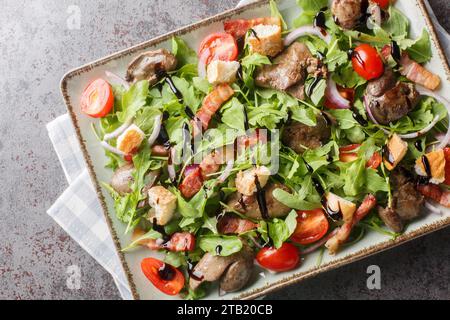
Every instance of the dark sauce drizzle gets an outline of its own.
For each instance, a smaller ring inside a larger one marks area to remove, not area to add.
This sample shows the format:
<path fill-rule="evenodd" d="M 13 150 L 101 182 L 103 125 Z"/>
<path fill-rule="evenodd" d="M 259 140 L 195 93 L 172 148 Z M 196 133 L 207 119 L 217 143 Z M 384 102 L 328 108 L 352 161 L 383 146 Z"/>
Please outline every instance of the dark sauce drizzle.
<path fill-rule="evenodd" d="M 216 254 L 219 255 L 220 255 L 223 249 L 224 248 L 220 245 L 218 245 L 215 249 Z"/>
<path fill-rule="evenodd" d="M 169 265 L 164 263 L 162 267 L 158 270 L 158 274 L 161 279 L 165 281 L 170 281 L 175 277 L 176 273 L 173 267 Z"/>
<path fill-rule="evenodd" d="M 255 37 L 259 42 L 260 40 L 260 39 L 257 34 L 255 30 L 251 28 L 249 29 L 249 33 Z"/>
<path fill-rule="evenodd" d="M 267 203 L 265 195 L 265 190 L 262 188 L 257 175 L 255 175 L 255 183 L 257 190 L 256 195 L 259 208 L 263 219 L 266 220 L 270 219 L 269 213 L 268 210 Z"/>
<path fill-rule="evenodd" d="M 325 36 L 327 35 L 327 28 L 325 23 L 326 21 L 326 17 L 324 12 L 328 8 L 324 8 L 322 10 L 317 13 L 314 19 L 313 23 L 315 27 L 320 28 L 322 34 Z"/>
<path fill-rule="evenodd" d="M 352 115 L 355 120 L 362 126 L 364 127 L 368 125 L 368 123 L 357 111 L 353 109 L 352 111 Z"/>
<path fill-rule="evenodd" d="M 200 272 L 196 271 L 194 271 L 196 264 L 193 263 L 192 260 L 188 258 L 188 252 L 185 253 L 185 254 L 187 265 L 187 271 L 190 277 L 191 278 L 197 281 L 203 281 L 204 277 Z"/>
<path fill-rule="evenodd" d="M 163 226 L 158 225 L 157 223 L 157 219 L 155 217 L 152 222 L 153 222 L 153 230 L 154 230 L 162 235 L 164 243 L 163 242 L 163 246 L 168 243 L 171 239 L 171 236 L 167 234 Z"/>
<path fill-rule="evenodd" d="M 340 205 L 339 201 L 338 204 L 338 210 L 335 210 L 331 209 L 326 199 L 324 198 L 323 197 L 322 204 L 323 208 L 329 217 L 334 221 L 339 221 L 343 219 L 343 214 Z"/>
<path fill-rule="evenodd" d="M 396 41 L 392 41 L 391 50 L 391 54 L 395 61 L 399 62 L 401 59 L 401 52 L 400 48 L 397 43 Z"/>
<path fill-rule="evenodd" d="M 426 155 L 423 155 L 422 158 L 422 164 L 424 165 L 425 171 L 427 175 L 427 178 L 431 178 L 432 177 L 431 166 L 429 160 Z"/>
<path fill-rule="evenodd" d="M 386 160 L 389 164 L 394 165 L 395 161 L 395 160 L 387 145 L 384 145 L 382 149 L 382 156 L 384 160 Z"/>
<path fill-rule="evenodd" d="M 312 95 L 313 91 L 315 88 L 319 83 L 322 79 L 322 77 L 318 76 L 319 77 L 315 77 L 313 81 L 309 87 L 308 86 L 307 95 L 310 97 Z"/>
<path fill-rule="evenodd" d="M 422 142 L 421 140 L 416 140 L 418 141 L 415 141 L 414 145 L 416 149 L 420 152 L 422 152 L 423 151 Z"/>

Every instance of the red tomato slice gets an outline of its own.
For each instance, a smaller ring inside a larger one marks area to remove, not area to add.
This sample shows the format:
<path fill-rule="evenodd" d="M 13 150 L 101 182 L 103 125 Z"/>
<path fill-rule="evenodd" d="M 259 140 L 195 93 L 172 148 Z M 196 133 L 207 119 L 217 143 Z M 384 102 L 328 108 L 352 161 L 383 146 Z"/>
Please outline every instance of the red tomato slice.
<path fill-rule="evenodd" d="M 264 248 L 257 253 L 256 259 L 259 264 L 264 268 L 276 272 L 283 272 L 291 270 L 297 267 L 299 263 L 300 259 L 300 254 L 297 248 L 293 245 L 289 243 L 284 243 L 282 247 L 278 249 L 272 248 Z"/>
<path fill-rule="evenodd" d="M 318 209 L 310 211 L 298 211 L 297 224 L 296 230 L 290 240 L 302 245 L 306 245 L 314 243 L 318 241 L 324 237 L 328 231 L 329 227 L 329 223 L 325 214 L 322 209 Z"/>
<path fill-rule="evenodd" d="M 111 110 L 113 108 L 114 100 L 112 89 L 109 83 L 102 79 L 96 79 L 87 86 L 82 95 L 81 100 L 81 108 L 82 112 L 92 117 L 97 118 L 101 118 L 106 116 Z"/>
<path fill-rule="evenodd" d="M 153 258 L 147 258 L 141 261 L 141 268 L 144 274 L 151 283 L 158 289 L 165 294 L 174 296 L 178 294 L 183 288 L 185 283 L 185 279 L 182 273 L 177 269 L 172 266 L 168 265 L 161 261 Z M 164 267 L 167 272 L 164 273 L 170 278 L 164 279 L 161 277 L 162 271 Z"/>
<path fill-rule="evenodd" d="M 380 153 L 379 152 L 375 152 L 371 158 L 368 161 L 366 165 L 366 168 L 378 169 L 382 162 L 382 157 Z"/>
<path fill-rule="evenodd" d="M 379 54 L 375 48 L 367 44 L 360 44 L 354 51 L 352 57 L 352 61 L 353 69 L 362 77 L 367 80 L 375 79 L 381 76 L 384 71 L 384 67 L 383 62 Z"/>
<path fill-rule="evenodd" d="M 202 42 L 199 49 L 199 56 L 202 61 L 207 65 L 211 62 L 215 60 L 228 61 L 233 61 L 237 59 L 238 55 L 238 47 L 236 41 L 231 34 L 224 33 L 215 33 L 206 37 Z"/>
<path fill-rule="evenodd" d="M 359 144 L 352 144 L 350 145 L 341 147 L 339 150 L 340 150 L 340 154 L 339 155 L 340 161 L 346 163 L 354 161 L 358 159 L 358 154 L 350 151 L 353 151 L 357 149 L 362 145 Z"/>
<path fill-rule="evenodd" d="M 450 149 L 449 147 L 445 147 L 447 148 L 444 148 L 445 162 L 445 179 L 444 184 L 449 185 L 450 185 Z"/>
<path fill-rule="evenodd" d="M 388 8 L 390 4 L 390 0 L 371 0 L 374 2 L 379 5 L 382 9 L 386 9 Z"/>

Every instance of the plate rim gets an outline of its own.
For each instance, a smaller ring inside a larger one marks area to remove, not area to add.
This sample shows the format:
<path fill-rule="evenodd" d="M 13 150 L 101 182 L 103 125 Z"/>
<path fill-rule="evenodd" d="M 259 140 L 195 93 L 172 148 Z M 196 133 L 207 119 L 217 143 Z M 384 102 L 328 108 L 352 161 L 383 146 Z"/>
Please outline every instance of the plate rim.
<path fill-rule="evenodd" d="M 126 57 L 146 48 L 157 45 L 173 37 L 185 34 L 212 23 L 222 21 L 230 17 L 244 12 L 248 10 L 258 8 L 268 4 L 270 0 L 255 0 L 255 2 L 231 9 L 189 25 L 185 26 L 130 47 L 116 52 L 73 69 L 64 74 L 60 82 L 60 89 L 68 112 L 75 129 L 76 134 L 88 171 L 89 175 L 102 208 L 103 213 L 122 267 L 125 273 L 134 300 L 140 300 L 131 272 L 126 261 L 115 229 L 99 182 L 89 153 L 81 132 L 75 112 L 68 93 L 68 82 L 73 78 L 116 59 Z M 233 298 L 237 300 L 249 300 L 258 298 L 320 274 L 396 247 L 418 238 L 450 226 L 450 217 L 424 226 L 400 236 L 394 240 L 388 240 L 366 248 L 310 270 L 296 273 L 274 282 L 269 282 L 258 288 L 250 288 Z M 450 78 L 450 67 L 425 4 L 423 0 L 415 0 L 425 19 L 425 23 L 432 40 L 438 52 L 439 57 L 443 65 L 447 80 Z"/>

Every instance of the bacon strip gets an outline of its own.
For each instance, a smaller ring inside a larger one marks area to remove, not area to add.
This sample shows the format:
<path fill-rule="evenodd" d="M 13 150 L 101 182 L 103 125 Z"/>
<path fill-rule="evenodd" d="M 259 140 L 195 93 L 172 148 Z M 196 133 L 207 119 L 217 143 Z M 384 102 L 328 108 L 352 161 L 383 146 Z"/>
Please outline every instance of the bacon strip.
<path fill-rule="evenodd" d="M 160 240 L 148 239 L 140 241 L 138 244 L 147 248 L 155 251 L 164 249 L 169 251 L 176 252 L 182 252 L 191 251 L 195 249 L 195 236 L 190 233 L 185 232 L 181 233 L 176 233 L 172 235 L 170 240 L 166 243 L 162 243 Z M 142 229 L 136 228 L 133 233 L 133 240 L 137 239 L 143 236 L 145 233 Z"/>
<path fill-rule="evenodd" d="M 343 224 L 338 230 L 335 236 L 334 236 L 327 241 L 326 246 L 331 254 L 336 254 L 340 246 L 345 243 L 348 239 L 354 226 L 360 222 L 377 204 L 376 198 L 372 194 L 368 194 L 355 213 L 352 220 Z"/>
<path fill-rule="evenodd" d="M 411 59 L 408 54 L 404 53 L 400 62 L 400 64 L 402 67 L 400 71 L 401 74 L 411 81 L 423 86 L 431 90 L 436 90 L 439 86 L 441 81 L 439 76 L 436 75 L 426 69 L 421 65 Z"/>
<path fill-rule="evenodd" d="M 243 219 L 229 215 L 226 215 L 219 220 L 217 225 L 219 233 L 226 235 L 229 234 L 240 234 L 256 229 L 258 225 L 248 220 Z"/>
<path fill-rule="evenodd" d="M 217 86 L 213 91 L 206 96 L 203 102 L 202 106 L 198 111 L 196 115 L 196 120 L 192 120 L 191 122 L 194 129 L 194 137 L 201 133 L 199 126 L 197 122 L 200 121 L 203 130 L 207 130 L 210 122 L 212 118 L 215 114 L 222 106 L 226 102 L 234 95 L 234 90 L 227 84 L 223 84 Z"/>
<path fill-rule="evenodd" d="M 226 33 L 231 34 L 235 38 L 239 38 L 245 36 L 248 30 L 253 27 L 259 25 L 277 25 L 281 27 L 281 19 L 278 17 L 264 17 L 262 18 L 251 19 L 249 20 L 240 19 L 225 21 L 224 24 L 224 29 Z"/>
<path fill-rule="evenodd" d="M 430 184 L 426 184 L 428 185 L 420 185 L 419 184 L 418 189 L 421 194 L 443 206 L 450 208 L 450 192 L 442 190 L 438 185 Z"/>

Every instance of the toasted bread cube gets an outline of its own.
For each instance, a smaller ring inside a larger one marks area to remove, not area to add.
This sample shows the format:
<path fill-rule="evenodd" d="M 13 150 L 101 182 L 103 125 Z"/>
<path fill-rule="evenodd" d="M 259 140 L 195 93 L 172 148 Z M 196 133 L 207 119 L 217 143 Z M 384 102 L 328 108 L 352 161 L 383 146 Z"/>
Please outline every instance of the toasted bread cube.
<path fill-rule="evenodd" d="M 388 159 L 384 158 L 384 163 L 387 169 L 391 171 L 400 163 L 405 156 L 407 152 L 408 148 L 408 144 L 404 141 L 396 134 L 394 134 L 389 141 L 387 145 L 388 150 L 389 152 Z"/>
<path fill-rule="evenodd" d="M 177 197 L 164 187 L 160 186 L 156 186 L 151 188 L 148 192 L 148 203 L 152 208 L 150 211 L 148 216 L 150 220 L 156 218 L 158 225 L 163 226 L 170 222 L 174 215 L 177 205 Z"/>
<path fill-rule="evenodd" d="M 236 81 L 236 76 L 240 66 L 239 62 L 235 61 L 225 61 L 215 60 L 208 65 L 207 70 L 207 78 L 210 83 L 214 85 L 225 84 L 230 84 Z"/>
<path fill-rule="evenodd" d="M 118 149 L 126 154 L 130 154 L 133 150 L 138 149 L 145 137 L 145 133 L 138 127 L 134 124 L 133 124 L 119 136 L 117 140 L 117 147 Z"/>
<path fill-rule="evenodd" d="M 355 206 L 357 205 L 352 202 L 340 197 L 330 192 L 325 195 L 327 202 L 328 208 L 333 211 L 336 212 L 340 212 L 342 213 L 344 222 L 350 222 L 353 220 L 354 212 L 355 214 L 357 207 Z"/>
<path fill-rule="evenodd" d="M 431 173 L 430 182 L 434 184 L 442 184 L 445 180 L 445 164 L 446 164 L 444 151 L 442 150 L 437 150 L 424 155 L 428 160 L 429 168 Z M 415 168 L 418 175 L 428 177 L 427 169 L 425 167 L 425 162 L 426 160 L 421 156 L 416 162 Z"/>
<path fill-rule="evenodd" d="M 254 168 L 244 171 L 240 171 L 237 175 L 235 182 L 237 191 L 243 195 L 248 196 L 252 196 L 257 190 L 256 181 L 258 180 L 261 187 L 263 188 L 267 183 L 271 174 L 270 170 L 267 167 L 261 166 L 260 167 Z"/>
<path fill-rule="evenodd" d="M 276 25 L 258 25 L 251 29 L 255 32 L 253 34 L 252 32 L 248 38 L 248 42 L 250 46 L 252 52 L 271 57 L 274 57 L 280 53 L 284 48 L 282 37 L 282 31 L 280 26 Z"/>

